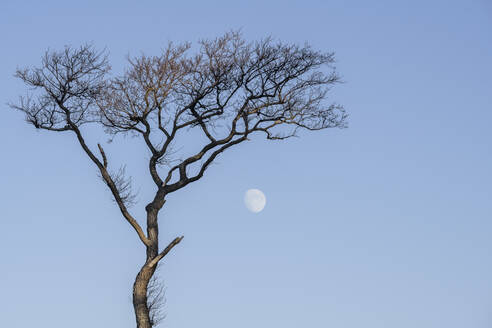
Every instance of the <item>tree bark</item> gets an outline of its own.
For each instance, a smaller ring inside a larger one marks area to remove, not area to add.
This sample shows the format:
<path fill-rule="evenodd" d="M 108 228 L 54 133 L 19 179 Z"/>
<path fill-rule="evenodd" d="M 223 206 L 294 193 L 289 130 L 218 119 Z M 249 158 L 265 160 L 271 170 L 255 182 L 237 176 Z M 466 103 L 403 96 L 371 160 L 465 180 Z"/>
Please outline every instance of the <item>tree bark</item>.
<path fill-rule="evenodd" d="M 134 283 L 133 290 L 133 302 L 136 319 L 137 328 L 152 328 L 152 324 L 150 319 L 150 315 L 147 303 L 147 295 L 148 285 L 151 278 L 155 271 L 155 267 L 150 268 L 144 265 L 137 275 Z"/>
<path fill-rule="evenodd" d="M 152 328 L 153 324 L 151 320 L 150 312 L 148 306 L 148 288 L 149 282 L 153 275 L 158 265 L 150 265 L 152 261 L 158 256 L 158 251 L 159 247 L 158 240 L 158 214 L 164 203 L 164 197 L 158 192 L 153 202 L 149 203 L 146 207 L 147 217 L 147 237 L 150 242 L 146 247 L 146 261 L 136 277 L 133 288 L 133 302 L 136 318 L 137 328 Z"/>

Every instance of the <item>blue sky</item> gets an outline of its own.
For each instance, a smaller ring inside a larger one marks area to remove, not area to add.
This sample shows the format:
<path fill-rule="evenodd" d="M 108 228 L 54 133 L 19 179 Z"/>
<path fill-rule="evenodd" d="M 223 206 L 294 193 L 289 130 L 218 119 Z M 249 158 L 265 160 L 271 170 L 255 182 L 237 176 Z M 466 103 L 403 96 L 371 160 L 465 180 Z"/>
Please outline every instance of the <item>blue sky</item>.
<path fill-rule="evenodd" d="M 17 2 L 5 0 L 0 3 L 2 119 L 0 123 L 0 180 L 1 228 L 0 313 L 4 327 L 134 327 L 130 288 L 144 253 L 132 229 L 122 219 L 95 170 L 71 135 L 38 131 L 24 123 L 22 115 L 4 105 L 24 92 L 23 85 L 12 77 L 17 66 L 37 65 L 44 50 L 89 42 L 108 49 L 115 73 L 122 71 L 127 54 L 155 54 L 169 41 L 195 41 L 241 27 L 246 39 L 254 40 L 270 35 L 286 42 L 309 43 L 321 51 L 336 51 L 337 67 L 345 82 L 333 89 L 332 99 L 344 105 L 350 114 L 348 129 L 303 133 L 300 138 L 275 143 L 258 139 L 225 153 L 202 180 L 169 197 L 161 217 L 161 244 L 183 233 L 185 239 L 166 259 L 160 270 L 167 289 L 167 318 L 163 326 L 180 328 L 197 327 L 270 327 L 397 328 L 463 327 L 484 328 L 492 326 L 492 128 L 492 63 L 492 4 L 485 0 L 459 1 L 205 1 L 31 1 Z M 145 155 L 137 139 L 118 139 L 106 149 L 115 163 L 126 163 L 139 192 L 140 204 L 133 209 L 139 217 L 154 188 L 145 170 Z M 258 214 L 249 213 L 242 203 L 243 192 L 251 187 L 263 190 L 268 200 L 265 210 Z M 92 146 L 108 137 L 94 132 L 88 138 Z"/>

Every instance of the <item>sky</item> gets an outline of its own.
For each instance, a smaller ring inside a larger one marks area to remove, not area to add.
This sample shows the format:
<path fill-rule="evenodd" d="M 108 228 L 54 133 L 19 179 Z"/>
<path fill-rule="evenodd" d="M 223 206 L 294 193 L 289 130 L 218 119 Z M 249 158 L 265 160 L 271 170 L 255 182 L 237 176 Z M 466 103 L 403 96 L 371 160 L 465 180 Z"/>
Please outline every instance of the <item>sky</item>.
<path fill-rule="evenodd" d="M 127 55 L 156 54 L 170 41 L 193 41 L 216 37 L 231 29 L 240 29 L 248 41 L 270 36 L 286 42 L 308 43 L 318 50 L 336 52 L 337 70 L 345 81 L 331 90 L 330 99 L 344 105 L 349 115 L 349 127 L 301 134 L 300 138 L 274 142 L 257 139 L 224 153 L 201 180 L 169 197 L 160 217 L 161 245 L 182 234 L 185 238 L 166 258 L 158 272 L 166 287 L 165 327 L 245 327 L 422 328 L 492 328 L 492 130 L 490 126 L 492 119 L 492 2 L 485 0 L 453 1 L 314 1 L 91 1 L 1 1 L 0 6 L 0 88 L 2 116 L 0 123 L 0 232 L 0 289 L 0 315 L 3 327 L 135 327 L 130 288 L 146 253 L 132 229 L 121 217 L 106 188 L 71 134 L 37 131 L 24 122 L 24 117 L 5 105 L 25 92 L 24 86 L 12 76 L 17 67 L 38 65 L 45 50 L 92 42 L 99 48 L 107 47 L 115 74 L 123 70 Z M 139 140 L 124 137 L 106 145 L 107 136 L 94 132 L 87 137 L 91 147 L 102 141 L 112 162 L 126 164 L 139 193 L 139 202 L 132 211 L 141 219 L 154 187 L 146 171 L 146 155 Z M 264 210 L 256 214 L 247 211 L 242 200 L 245 190 L 252 188 L 262 189 L 268 199 Z"/>

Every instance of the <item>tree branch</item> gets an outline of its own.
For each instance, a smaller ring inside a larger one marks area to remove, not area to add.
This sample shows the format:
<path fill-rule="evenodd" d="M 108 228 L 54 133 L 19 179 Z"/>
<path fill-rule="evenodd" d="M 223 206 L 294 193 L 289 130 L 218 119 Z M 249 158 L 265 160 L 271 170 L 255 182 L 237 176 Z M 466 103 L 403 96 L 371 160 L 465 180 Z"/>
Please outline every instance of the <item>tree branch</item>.
<path fill-rule="evenodd" d="M 145 235 L 142 228 L 138 223 L 128 211 L 121 196 L 121 195 L 106 168 L 97 158 L 92 152 L 86 144 L 84 139 L 79 129 L 74 125 L 69 122 L 73 130 L 76 134 L 78 140 L 81 146 L 85 152 L 89 157 L 96 165 L 99 169 L 102 177 L 106 183 L 112 193 L 115 200 L 124 218 L 127 220 L 137 233 L 140 239 L 146 246 L 150 245 L 150 241 Z"/>
<path fill-rule="evenodd" d="M 180 243 L 184 236 L 179 236 L 181 237 L 176 237 L 173 241 L 169 243 L 167 247 L 159 254 L 146 265 L 150 268 L 151 268 L 158 264 L 159 261 L 168 254 L 170 250 Z"/>

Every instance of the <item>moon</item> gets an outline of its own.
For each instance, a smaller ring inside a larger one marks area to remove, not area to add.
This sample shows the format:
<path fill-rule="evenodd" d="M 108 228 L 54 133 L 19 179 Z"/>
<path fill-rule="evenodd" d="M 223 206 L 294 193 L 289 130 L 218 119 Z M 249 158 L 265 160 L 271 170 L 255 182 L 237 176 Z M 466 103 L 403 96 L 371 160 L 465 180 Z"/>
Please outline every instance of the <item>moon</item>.
<path fill-rule="evenodd" d="M 246 206 L 248 210 L 254 213 L 258 213 L 263 210 L 266 204 L 266 198 L 264 194 L 261 190 L 257 189 L 250 189 L 245 192 L 244 199 L 245 206 Z"/>

